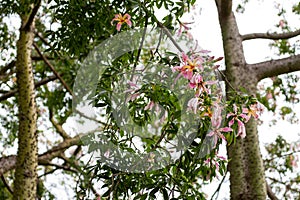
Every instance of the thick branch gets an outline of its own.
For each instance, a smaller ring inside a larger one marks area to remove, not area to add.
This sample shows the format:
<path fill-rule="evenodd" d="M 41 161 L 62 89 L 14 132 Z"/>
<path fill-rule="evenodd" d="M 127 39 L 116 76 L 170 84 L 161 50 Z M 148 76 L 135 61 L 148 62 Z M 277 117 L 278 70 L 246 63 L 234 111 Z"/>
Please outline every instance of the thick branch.
<path fill-rule="evenodd" d="M 52 76 L 50 76 L 45 78 L 40 81 L 35 83 L 35 88 L 37 88 L 45 84 L 47 84 L 47 83 L 57 79 L 58 78 L 54 75 Z M 9 98 L 13 96 L 18 92 L 17 89 L 13 89 L 15 90 L 12 90 L 6 93 L 1 96 L 0 97 L 0 102 Z"/>
<path fill-rule="evenodd" d="M 60 156 L 61 152 L 62 152 L 68 148 L 75 145 L 80 145 L 80 135 L 78 135 L 72 138 L 68 139 L 67 139 L 62 142 L 56 146 L 44 153 L 38 156 L 38 163 L 41 165 L 46 165 L 54 158 Z M 1 157 L 0 160 L 0 175 L 1 175 L 15 168 L 16 162 L 16 155 L 10 155 L 12 156 Z"/>
<path fill-rule="evenodd" d="M 284 39 L 288 39 L 300 35 L 300 29 L 297 30 L 292 32 L 282 33 L 254 33 L 242 35 L 242 39 L 243 41 L 247 40 L 256 39 L 268 39 L 275 40 Z"/>
<path fill-rule="evenodd" d="M 249 68 L 255 72 L 258 79 L 259 80 L 269 77 L 277 76 L 282 74 L 294 72 L 300 70 L 300 55 L 294 55 L 296 56 L 291 56 L 286 58 L 273 60 L 263 62 L 259 63 L 253 64 L 248 65 Z"/>

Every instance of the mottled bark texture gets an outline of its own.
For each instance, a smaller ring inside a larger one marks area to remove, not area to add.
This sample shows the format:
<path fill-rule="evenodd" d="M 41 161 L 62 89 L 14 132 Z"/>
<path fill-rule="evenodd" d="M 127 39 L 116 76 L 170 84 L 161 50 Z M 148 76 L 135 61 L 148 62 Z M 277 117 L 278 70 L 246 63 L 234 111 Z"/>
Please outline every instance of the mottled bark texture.
<path fill-rule="evenodd" d="M 261 200 L 259 199 L 265 200 L 267 194 L 263 163 L 259 147 L 259 144 L 257 132 L 257 123 L 253 120 L 251 120 L 246 126 L 247 135 L 245 139 L 238 139 L 235 145 L 228 146 L 228 154 L 230 161 L 228 165 L 228 169 L 230 173 L 230 191 L 231 195 L 230 198 L 234 200 L 250 199 Z M 231 1 L 221 1 L 216 1 L 218 7 L 219 19 L 223 40 L 223 46 L 225 54 L 226 76 L 231 86 L 237 91 L 243 88 L 247 90 L 249 95 L 255 95 L 256 91 L 256 87 L 258 80 L 255 73 L 252 68 L 249 68 L 245 61 L 242 43 L 242 38 L 239 32 L 235 17 L 231 9 Z M 227 97 L 229 98 L 233 95 L 232 90 L 227 84 Z M 231 10 L 224 11 L 223 8 Z"/>
<path fill-rule="evenodd" d="M 36 127 L 37 116 L 35 98 L 35 93 L 31 55 L 31 51 L 34 35 L 33 31 L 34 27 L 34 17 L 38 8 L 33 6 L 33 4 L 28 4 L 28 0 L 20 3 L 23 8 L 31 8 L 33 9 L 28 9 L 20 14 L 22 22 L 20 30 L 20 35 L 17 44 L 17 55 L 16 68 L 18 91 L 19 119 L 18 142 L 18 148 L 16 166 L 14 184 L 14 200 L 36 200 L 37 171 L 38 159 L 37 134 Z"/>

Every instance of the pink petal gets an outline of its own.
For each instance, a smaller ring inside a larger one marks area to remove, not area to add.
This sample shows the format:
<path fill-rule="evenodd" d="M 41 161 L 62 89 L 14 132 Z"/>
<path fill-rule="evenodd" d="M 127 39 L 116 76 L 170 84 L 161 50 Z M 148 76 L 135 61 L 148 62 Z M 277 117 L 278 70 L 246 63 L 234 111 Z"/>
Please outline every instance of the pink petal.
<path fill-rule="evenodd" d="M 222 132 L 229 132 L 233 131 L 233 129 L 229 127 L 226 127 L 218 129 Z"/>
<path fill-rule="evenodd" d="M 209 85 L 215 84 L 219 81 L 209 81 L 205 82 L 208 86 Z"/>
<path fill-rule="evenodd" d="M 248 116 L 242 113 L 243 114 L 238 115 L 244 119 L 248 119 Z"/>
<path fill-rule="evenodd" d="M 230 116 L 235 116 L 235 114 L 233 113 L 228 113 L 226 117 L 227 118 L 232 117 Z"/>
<path fill-rule="evenodd" d="M 188 56 L 183 52 L 182 51 L 182 56 L 183 62 L 186 62 L 188 60 Z"/>
<path fill-rule="evenodd" d="M 248 108 L 244 108 L 243 107 L 242 112 L 247 114 L 249 112 Z"/>
<path fill-rule="evenodd" d="M 218 154 L 218 158 L 222 160 L 226 160 L 226 158 L 222 156 L 219 156 Z"/>
<path fill-rule="evenodd" d="M 213 131 L 212 131 L 208 133 L 207 136 L 212 136 L 216 133 Z"/>
<path fill-rule="evenodd" d="M 133 87 L 138 88 L 137 84 L 131 81 L 126 82 L 130 85 L 129 86 Z"/>
<path fill-rule="evenodd" d="M 226 141 L 226 139 L 224 135 L 222 134 L 218 134 L 218 135 L 222 140 Z"/>
<path fill-rule="evenodd" d="M 238 126 L 238 136 L 242 137 L 240 138 L 245 138 L 246 134 L 246 130 L 244 125 L 242 122 L 242 124 Z"/>
<path fill-rule="evenodd" d="M 126 13 L 126 14 L 123 16 L 129 20 L 131 19 L 131 16 L 130 15 Z"/>
<path fill-rule="evenodd" d="M 230 120 L 228 124 L 230 128 L 234 123 L 234 118 L 231 120 Z"/>
<path fill-rule="evenodd" d="M 120 22 L 118 22 L 116 27 L 117 31 L 120 31 L 122 23 Z"/>
<path fill-rule="evenodd" d="M 126 22 L 129 27 L 133 26 L 132 25 L 132 22 L 129 20 L 124 21 Z"/>
<path fill-rule="evenodd" d="M 193 89 L 194 88 L 196 87 L 196 84 L 190 82 L 189 85 L 189 87 Z"/>
<path fill-rule="evenodd" d="M 152 102 L 151 100 L 144 109 L 145 110 L 149 110 L 153 108 L 154 104 L 153 100 Z"/>

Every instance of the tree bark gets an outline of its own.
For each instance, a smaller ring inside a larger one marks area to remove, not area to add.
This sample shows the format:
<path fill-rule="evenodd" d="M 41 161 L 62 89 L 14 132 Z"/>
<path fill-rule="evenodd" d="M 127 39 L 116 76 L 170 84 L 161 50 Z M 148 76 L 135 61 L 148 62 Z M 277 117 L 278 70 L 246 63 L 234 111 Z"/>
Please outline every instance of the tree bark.
<path fill-rule="evenodd" d="M 37 7 L 33 7 L 30 12 L 26 11 L 20 14 L 22 22 L 19 39 L 17 43 L 17 53 L 16 70 L 18 90 L 19 127 L 18 134 L 18 148 L 14 184 L 14 200 L 36 200 L 37 171 L 38 159 L 37 134 L 36 127 L 37 116 L 37 112 L 35 100 L 35 93 L 31 54 L 31 50 L 34 37 L 33 28 L 34 30 L 34 16 L 37 11 Z M 22 1 L 20 6 L 26 8 L 33 6 Z"/>
<path fill-rule="evenodd" d="M 267 194 L 263 163 L 260 151 L 257 130 L 257 122 L 251 119 L 246 126 L 247 135 L 245 139 L 238 138 L 236 144 L 232 145 L 227 148 L 229 161 L 228 166 L 228 170 L 230 173 L 230 198 L 234 200 L 252 199 L 259 200 L 265 200 Z M 229 83 L 226 83 L 226 90 L 228 100 L 233 95 L 231 85 L 237 92 L 242 88 L 246 90 L 249 95 L 256 95 L 256 88 L 258 80 L 252 68 L 249 68 L 245 60 L 242 43 L 242 38 L 239 32 L 236 20 L 234 14 L 230 10 L 230 15 L 223 16 L 225 12 L 221 10 L 225 7 L 220 7 L 220 2 L 216 1 L 219 15 L 219 19 L 223 40 L 223 46 L 225 54 L 225 62 L 226 68 L 225 73 Z"/>

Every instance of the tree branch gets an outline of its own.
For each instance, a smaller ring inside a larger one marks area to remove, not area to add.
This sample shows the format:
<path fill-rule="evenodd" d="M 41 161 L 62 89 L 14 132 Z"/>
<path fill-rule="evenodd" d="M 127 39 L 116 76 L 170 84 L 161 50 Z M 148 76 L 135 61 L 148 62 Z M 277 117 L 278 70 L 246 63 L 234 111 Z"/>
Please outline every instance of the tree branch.
<path fill-rule="evenodd" d="M 300 191 L 299 189 L 293 188 L 290 186 L 288 182 L 286 182 L 276 179 L 272 177 L 265 177 L 267 178 L 274 182 L 275 183 L 281 184 L 286 187 L 288 186 L 288 190 L 290 190 L 294 192 L 299 193 Z"/>
<path fill-rule="evenodd" d="M 16 62 L 14 59 L 13 61 L 12 61 L 8 64 L 5 66 L 1 67 L 0 72 L 0 76 L 5 75 L 6 71 L 14 67 Z"/>
<path fill-rule="evenodd" d="M 266 184 L 267 189 L 267 193 L 268 197 L 272 200 L 278 200 L 278 199 L 274 193 L 273 192 L 270 186 L 268 185 L 270 184 Z"/>
<path fill-rule="evenodd" d="M 52 110 L 49 107 L 49 118 L 51 122 L 55 128 L 56 130 L 63 139 L 66 139 L 71 138 L 65 131 L 62 126 L 62 125 L 55 121 Z"/>
<path fill-rule="evenodd" d="M 298 30 L 290 32 L 284 33 L 256 33 L 246 34 L 241 36 L 243 41 L 247 40 L 256 39 L 268 39 L 275 40 L 284 39 L 288 39 L 300 35 L 300 29 L 298 29 Z"/>
<path fill-rule="evenodd" d="M 73 138 L 67 139 L 62 142 L 56 146 L 44 153 L 38 156 L 38 163 L 41 165 L 48 165 L 49 163 L 52 159 L 60 156 L 61 152 L 72 146 L 76 145 L 80 145 L 81 141 L 80 136 L 82 135 L 78 135 L 74 137 Z M 7 172 L 15 168 L 16 164 L 16 155 L 11 155 L 9 156 L 1 157 L 0 160 L 0 175 L 2 175 Z"/>
<path fill-rule="evenodd" d="M 215 191 L 213 195 L 211 196 L 211 200 L 213 199 L 213 197 L 217 194 L 219 194 L 221 187 L 226 177 L 228 171 L 226 169 L 226 171 L 221 181 L 218 186 L 218 187 Z M 216 199 L 218 198 L 217 196 Z"/>
<path fill-rule="evenodd" d="M 1 179 L 4 185 L 10 193 L 11 194 L 13 195 L 13 190 L 12 189 L 7 182 L 3 174 L 1 175 Z"/>
<path fill-rule="evenodd" d="M 35 83 L 35 88 L 37 88 L 45 84 L 47 84 L 47 83 L 57 79 L 58 78 L 54 75 L 52 76 L 50 76 L 45 78 L 40 81 Z M 9 98 L 13 96 L 18 92 L 17 89 L 13 89 L 15 90 L 12 90 L 0 96 L 0 102 Z"/>
<path fill-rule="evenodd" d="M 259 80 L 269 77 L 277 76 L 282 74 L 294 72 L 300 70 L 300 55 L 296 55 L 285 58 L 273 60 L 262 62 L 261 63 L 251 64 L 247 65 L 251 72 L 252 70 L 255 72 L 258 79 Z"/>
<path fill-rule="evenodd" d="M 32 24 L 36 15 L 41 4 L 41 0 L 37 0 L 37 2 L 34 6 L 28 19 L 26 23 L 22 25 L 24 26 L 21 27 L 21 30 L 28 31 L 34 31 L 32 30 L 31 30 Z"/>
<path fill-rule="evenodd" d="M 45 63 L 52 71 L 60 81 L 67 90 L 72 96 L 74 96 L 72 90 L 70 88 L 59 74 L 55 69 L 53 66 L 48 60 L 41 52 L 37 45 L 34 42 L 33 45 L 36 50 L 40 56 L 41 56 Z"/>

